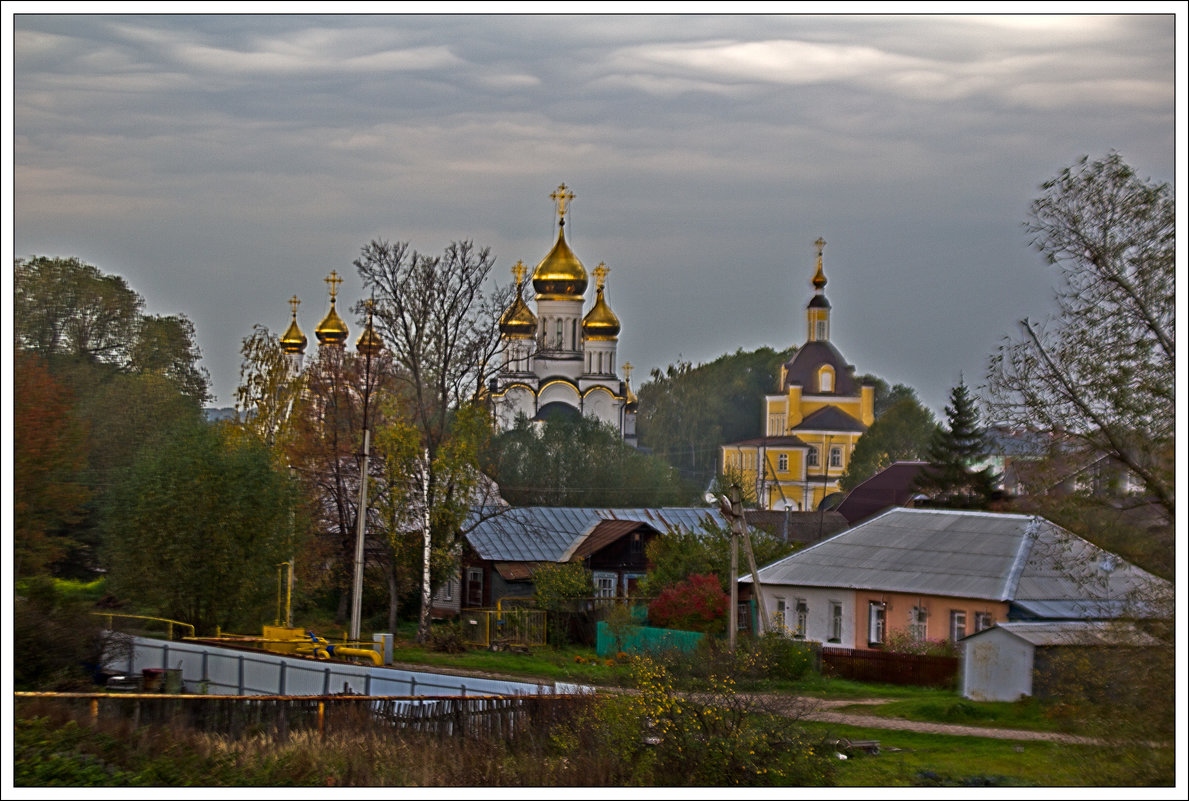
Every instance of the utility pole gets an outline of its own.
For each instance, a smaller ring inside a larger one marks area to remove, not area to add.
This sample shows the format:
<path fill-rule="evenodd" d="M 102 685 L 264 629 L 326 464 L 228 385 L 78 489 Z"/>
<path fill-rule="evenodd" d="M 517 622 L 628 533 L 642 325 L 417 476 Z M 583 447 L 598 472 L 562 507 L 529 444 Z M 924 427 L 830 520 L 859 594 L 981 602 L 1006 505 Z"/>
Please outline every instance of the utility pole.
<path fill-rule="evenodd" d="M 761 631 L 770 631 L 767 609 L 760 581 L 749 534 L 746 527 L 745 514 L 742 502 L 742 490 L 737 482 L 732 482 L 728 496 L 718 496 L 720 509 L 730 522 L 731 538 L 730 561 L 730 611 L 728 617 L 728 644 L 730 652 L 734 652 L 736 646 L 738 622 L 738 539 L 743 539 L 757 601 Z"/>

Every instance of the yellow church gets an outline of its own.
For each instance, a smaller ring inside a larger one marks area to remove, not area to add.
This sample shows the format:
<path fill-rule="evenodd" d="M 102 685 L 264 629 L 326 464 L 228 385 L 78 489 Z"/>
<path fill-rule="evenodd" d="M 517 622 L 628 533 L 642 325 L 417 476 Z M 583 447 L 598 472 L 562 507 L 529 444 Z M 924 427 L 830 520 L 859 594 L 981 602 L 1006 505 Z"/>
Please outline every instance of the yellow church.
<path fill-rule="evenodd" d="M 817 267 L 812 282 L 815 291 L 806 308 L 807 339 L 790 360 L 781 366 L 776 394 L 765 395 L 763 413 L 765 436 L 722 446 L 722 464 L 725 477 L 739 477 L 763 509 L 813 510 L 828 495 L 837 490 L 857 441 L 874 420 L 874 386 L 858 384 L 853 368 L 830 341 L 830 304 L 823 293 L 827 282 L 823 268 L 824 239 L 817 239 Z"/>

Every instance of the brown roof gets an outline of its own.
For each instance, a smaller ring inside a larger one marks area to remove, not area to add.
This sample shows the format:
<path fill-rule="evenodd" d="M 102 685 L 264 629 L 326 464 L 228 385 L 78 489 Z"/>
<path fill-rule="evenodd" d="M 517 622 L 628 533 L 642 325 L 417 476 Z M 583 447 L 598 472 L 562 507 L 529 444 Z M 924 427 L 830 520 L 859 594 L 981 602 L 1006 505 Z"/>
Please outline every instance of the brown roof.
<path fill-rule="evenodd" d="M 533 573 L 540 563 L 538 562 L 497 562 L 493 566 L 497 573 L 506 581 L 526 581 L 531 580 Z"/>
<path fill-rule="evenodd" d="M 607 546 L 629 533 L 638 529 L 656 530 L 646 524 L 629 520 L 604 520 L 596 525 L 590 533 L 575 550 L 570 560 L 585 558 Z"/>
<path fill-rule="evenodd" d="M 918 461 L 902 461 L 893 464 L 871 477 L 854 488 L 838 507 L 837 511 L 843 515 L 850 524 L 854 524 L 890 507 L 897 506 L 910 506 L 914 496 L 918 494 L 915 484 L 917 476 L 929 463 Z"/>

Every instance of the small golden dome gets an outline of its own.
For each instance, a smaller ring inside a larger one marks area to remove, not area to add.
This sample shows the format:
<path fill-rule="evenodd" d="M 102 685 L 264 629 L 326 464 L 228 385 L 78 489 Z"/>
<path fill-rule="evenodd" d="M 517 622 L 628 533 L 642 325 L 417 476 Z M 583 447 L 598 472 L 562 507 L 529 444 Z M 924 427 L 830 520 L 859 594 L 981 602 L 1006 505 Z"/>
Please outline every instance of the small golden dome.
<path fill-rule="evenodd" d="M 597 279 L 597 294 L 595 304 L 583 319 L 582 325 L 584 338 L 588 340 L 615 340 L 620 330 L 620 321 L 606 303 L 604 296 L 604 287 L 605 279 L 608 269 L 601 262 L 594 272 Z"/>
<path fill-rule="evenodd" d="M 337 313 L 335 306 L 335 300 L 337 292 L 337 285 L 343 281 L 334 270 L 325 280 L 331 287 L 330 292 L 331 308 L 327 315 L 319 324 L 314 331 L 321 345 L 342 346 L 346 341 L 350 332 L 347 326 Z"/>
<path fill-rule="evenodd" d="M 827 243 L 821 237 L 814 243 L 817 247 L 817 269 L 812 281 L 814 288 L 820 291 L 826 286 L 827 280 L 824 274 L 822 263 L 822 255 L 824 247 Z"/>
<path fill-rule="evenodd" d="M 539 298 L 550 299 L 582 299 L 588 284 L 588 278 L 584 267 L 569 247 L 564 236 L 566 205 L 574 196 L 563 182 L 551 196 L 558 203 L 559 223 L 558 238 L 548 255 L 537 265 L 532 276 L 532 281 Z"/>
<path fill-rule="evenodd" d="M 513 273 L 517 279 L 516 298 L 501 317 L 499 325 L 502 333 L 510 338 L 531 339 L 535 337 L 538 325 L 538 320 L 524 300 L 522 291 L 524 275 L 527 269 L 521 260 L 513 268 Z"/>
<path fill-rule="evenodd" d="M 374 330 L 372 318 L 373 314 L 373 301 L 369 299 L 366 303 L 368 313 L 366 326 L 364 331 L 356 342 L 357 351 L 365 356 L 377 356 L 383 347 L 383 340 L 378 336 Z"/>
<path fill-rule="evenodd" d="M 304 353 L 308 340 L 298 326 L 296 319 L 296 310 L 301 301 L 294 295 L 290 302 L 292 309 L 292 319 L 288 327 L 280 339 L 280 345 L 282 350 L 287 353 Z"/>
<path fill-rule="evenodd" d="M 625 390 L 626 402 L 625 404 L 629 411 L 635 411 L 638 407 L 638 398 L 632 389 L 630 381 L 633 367 L 630 362 L 623 363 L 623 369 L 625 373 Z"/>

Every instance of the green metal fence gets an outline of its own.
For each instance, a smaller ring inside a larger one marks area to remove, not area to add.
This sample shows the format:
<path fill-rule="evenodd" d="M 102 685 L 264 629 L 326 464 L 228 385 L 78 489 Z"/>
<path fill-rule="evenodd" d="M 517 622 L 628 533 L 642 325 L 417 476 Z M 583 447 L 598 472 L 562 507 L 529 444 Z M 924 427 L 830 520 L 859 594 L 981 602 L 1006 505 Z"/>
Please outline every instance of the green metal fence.
<path fill-rule="evenodd" d="M 597 625 L 597 634 L 596 649 L 599 657 L 610 657 L 621 651 L 628 653 L 657 653 L 669 650 L 677 650 L 692 652 L 705 635 L 703 633 L 634 625 L 625 627 L 621 633 L 614 633 L 606 621 L 600 621 Z"/>

